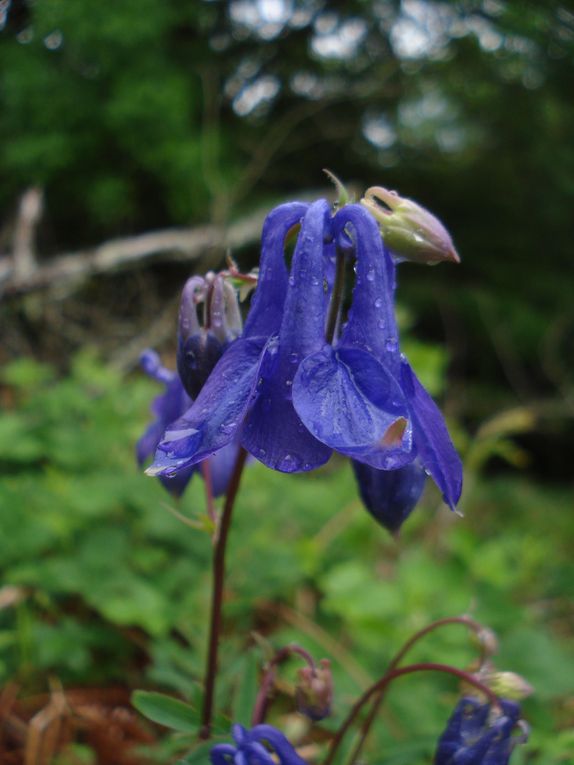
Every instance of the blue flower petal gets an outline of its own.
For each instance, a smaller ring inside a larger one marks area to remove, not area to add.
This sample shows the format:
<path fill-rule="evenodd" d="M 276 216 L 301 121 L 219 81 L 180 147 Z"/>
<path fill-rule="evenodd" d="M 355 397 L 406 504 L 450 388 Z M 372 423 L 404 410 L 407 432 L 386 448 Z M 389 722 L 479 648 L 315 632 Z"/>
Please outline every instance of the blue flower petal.
<path fill-rule="evenodd" d="M 377 521 L 392 533 L 397 532 L 415 507 L 422 493 L 426 480 L 426 473 L 423 467 L 416 461 L 395 470 L 378 470 L 360 462 L 353 460 L 352 464 L 358 484 L 361 497 L 366 508 Z"/>
<path fill-rule="evenodd" d="M 239 443 L 235 440 L 224 446 L 215 454 L 209 458 L 209 462 L 213 496 L 218 497 L 226 493 L 228 485 L 235 467 L 239 450 Z"/>
<path fill-rule="evenodd" d="M 154 379 L 165 385 L 165 391 L 154 399 L 150 408 L 155 419 L 148 427 L 136 445 L 136 456 L 140 467 L 153 455 L 167 427 L 178 418 L 190 406 L 191 401 L 185 391 L 177 374 L 162 366 L 158 355 L 154 351 L 148 350 L 141 354 L 140 362 L 145 372 Z M 197 467 L 190 467 L 172 478 L 160 477 L 161 482 L 165 489 L 176 497 L 182 496 Z"/>
<path fill-rule="evenodd" d="M 324 464 L 330 457 L 331 449 L 318 441 L 308 432 L 293 409 L 292 398 L 293 379 L 299 363 L 305 356 L 319 349 L 324 344 L 325 304 L 323 247 L 330 234 L 330 219 L 328 202 L 321 200 L 310 206 L 304 218 L 293 257 L 278 342 L 269 345 L 260 371 L 261 383 L 257 390 L 258 395 L 245 427 L 241 442 L 247 450 L 270 468 L 286 472 L 294 472 L 310 470 Z"/>
<path fill-rule="evenodd" d="M 413 436 L 417 451 L 423 465 L 430 474 L 441 491 L 445 502 L 454 510 L 462 491 L 462 464 L 451 440 L 442 415 L 436 404 L 417 378 L 407 361 L 403 360 L 401 364 L 401 378 L 403 390 L 407 398 L 413 424 Z"/>
<path fill-rule="evenodd" d="M 217 364 L 193 405 L 181 418 L 171 425 L 157 449 L 154 462 L 147 472 L 151 475 L 171 475 L 210 456 L 232 441 L 242 425 L 247 411 L 252 402 L 257 384 L 261 359 L 265 345 L 261 340 L 239 339 L 230 346 Z"/>
<path fill-rule="evenodd" d="M 236 748 L 229 744 L 221 743 L 223 744 L 218 744 L 213 747 L 210 752 L 210 760 L 213 765 L 230 765 L 230 763 L 234 763 Z"/>
<path fill-rule="evenodd" d="M 385 358 L 385 363 L 393 374 L 398 374 L 399 359 L 398 342 L 398 331 L 395 317 L 393 300 L 395 281 L 395 267 L 389 254 L 383 244 L 377 223 L 370 213 L 359 205 L 348 205 L 340 209 L 334 219 L 335 236 L 351 228 L 354 233 L 356 264 L 355 285 L 348 320 L 340 340 L 340 345 L 348 345 L 357 346 L 371 352 L 379 359 Z"/>
<path fill-rule="evenodd" d="M 399 384 L 380 362 L 370 354 L 358 348 L 341 347 L 336 349 L 327 346 L 322 350 L 308 357 L 301 363 L 293 384 L 293 399 L 295 408 L 308 430 L 324 443 L 341 452 L 353 456 L 357 450 L 384 451 L 400 445 L 404 429 L 407 425 L 408 411 L 406 401 Z"/>
<path fill-rule="evenodd" d="M 295 202 L 278 206 L 267 217 L 264 223 L 262 233 L 262 244 L 258 284 L 253 295 L 249 313 L 244 330 L 244 337 L 268 337 L 279 331 L 288 284 L 288 274 L 284 256 L 285 242 L 289 230 L 301 222 L 308 208 L 307 204 Z"/>
<path fill-rule="evenodd" d="M 271 377 L 263 385 L 243 430 L 241 441 L 243 446 L 261 462 L 272 469 L 288 473 L 309 471 L 326 463 L 331 456 L 332 450 L 314 437 L 305 427 L 294 410 L 290 395 L 290 389 L 285 384 L 284 380 Z"/>
<path fill-rule="evenodd" d="M 225 347 L 212 333 L 201 330 L 199 334 L 189 336 L 187 339 L 179 338 L 177 353 L 177 368 L 183 385 L 192 399 L 196 399 L 223 352 Z"/>
<path fill-rule="evenodd" d="M 300 757 L 284 734 L 272 726 L 265 724 L 260 724 L 252 728 L 249 734 L 251 740 L 264 741 L 269 743 L 276 753 L 280 761 L 281 765 L 306 765 L 305 761 Z"/>

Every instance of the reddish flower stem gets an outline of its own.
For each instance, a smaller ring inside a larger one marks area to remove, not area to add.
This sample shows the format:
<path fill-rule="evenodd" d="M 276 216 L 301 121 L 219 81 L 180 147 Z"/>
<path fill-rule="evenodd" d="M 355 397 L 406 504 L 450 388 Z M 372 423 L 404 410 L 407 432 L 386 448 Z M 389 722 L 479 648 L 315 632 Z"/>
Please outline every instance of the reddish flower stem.
<path fill-rule="evenodd" d="M 417 632 L 408 640 L 390 662 L 387 672 L 394 670 L 414 645 L 422 638 L 439 627 L 455 624 L 460 624 L 466 626 L 476 633 L 480 633 L 484 628 L 480 623 L 467 616 L 461 616 L 459 617 L 448 617 L 433 622 Z M 378 714 L 381 706 L 384 700 L 385 687 L 376 695 L 372 707 L 362 727 L 360 738 L 354 750 L 351 758 L 351 762 L 355 762 L 358 758 L 374 721 Z M 486 657 L 486 651 L 484 645 L 481 644 L 481 650 L 480 663 L 483 664 Z"/>
<path fill-rule="evenodd" d="M 353 706 L 332 740 L 329 751 L 322 765 L 332 765 L 334 759 L 341 742 L 363 707 L 377 692 L 384 692 L 389 684 L 398 677 L 418 672 L 429 671 L 441 672 L 457 677 L 486 695 L 490 702 L 497 705 L 499 701 L 495 693 L 472 675 L 464 671 L 448 665 L 433 663 L 417 663 L 401 668 L 396 668 L 387 672 L 382 678 L 367 689 Z"/>
<path fill-rule="evenodd" d="M 215 545 L 213 560 L 213 583 L 208 653 L 205 672 L 204 691 L 202 714 L 201 720 L 202 724 L 199 735 L 199 739 L 209 739 L 211 732 L 211 728 L 217 667 L 218 651 L 222 620 L 222 609 L 225 574 L 225 553 L 234 505 L 247 455 L 244 449 L 240 448 L 228 487 Z"/>

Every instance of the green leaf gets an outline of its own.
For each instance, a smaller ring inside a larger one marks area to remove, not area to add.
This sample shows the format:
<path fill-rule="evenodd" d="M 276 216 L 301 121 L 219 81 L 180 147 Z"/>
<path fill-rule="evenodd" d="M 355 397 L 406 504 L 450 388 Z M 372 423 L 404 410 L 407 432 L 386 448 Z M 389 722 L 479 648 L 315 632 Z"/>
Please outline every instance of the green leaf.
<path fill-rule="evenodd" d="M 233 711 L 233 720 L 245 726 L 249 726 L 258 691 L 258 675 L 261 662 L 259 651 L 253 650 L 249 650 L 242 660 L 237 689 L 234 700 Z"/>
<path fill-rule="evenodd" d="M 198 712 L 190 705 L 164 694 L 139 690 L 133 693 L 131 699 L 133 705 L 139 712 L 152 721 L 156 723 L 183 733 L 195 733 L 198 728 Z"/>

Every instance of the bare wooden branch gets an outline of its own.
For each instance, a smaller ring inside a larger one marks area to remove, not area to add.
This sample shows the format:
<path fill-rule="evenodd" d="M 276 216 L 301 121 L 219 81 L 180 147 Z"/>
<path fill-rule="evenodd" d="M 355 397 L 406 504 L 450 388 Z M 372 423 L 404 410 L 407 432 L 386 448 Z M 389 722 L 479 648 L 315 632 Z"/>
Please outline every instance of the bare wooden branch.
<path fill-rule="evenodd" d="M 27 279 L 36 270 L 35 241 L 36 228 L 43 212 L 43 193 L 40 188 L 31 187 L 21 197 L 14 230 L 12 259 L 13 263 L 13 270 L 18 280 L 22 281 Z"/>
<path fill-rule="evenodd" d="M 134 267 L 151 258 L 160 258 L 164 260 L 193 260 L 216 248 L 240 248 L 254 242 L 259 238 L 265 211 L 261 210 L 230 225 L 226 232 L 214 226 L 204 226 L 187 229 L 169 229 L 107 242 L 90 250 L 74 252 L 53 257 L 41 264 L 29 261 L 24 269 L 16 266 L 14 257 L 6 256 L 0 259 L 0 294 L 5 296 L 22 294 L 38 290 L 52 288 L 73 287 L 91 276 L 116 270 Z"/>
<path fill-rule="evenodd" d="M 14 258 L 8 255 L 0 258 L 0 296 L 16 296 L 40 290 L 54 290 L 68 292 L 76 288 L 92 276 L 122 269 L 134 268 L 151 259 L 160 259 L 164 261 L 193 261 L 216 251 L 235 250 L 259 241 L 262 225 L 268 208 L 258 210 L 232 223 L 225 229 L 212 225 L 189 228 L 163 230 L 106 242 L 90 250 L 79 251 L 56 256 L 39 263 L 32 262 L 32 267 L 23 273 L 15 267 Z M 292 196 L 302 200 L 317 198 L 321 192 L 308 192 Z"/>

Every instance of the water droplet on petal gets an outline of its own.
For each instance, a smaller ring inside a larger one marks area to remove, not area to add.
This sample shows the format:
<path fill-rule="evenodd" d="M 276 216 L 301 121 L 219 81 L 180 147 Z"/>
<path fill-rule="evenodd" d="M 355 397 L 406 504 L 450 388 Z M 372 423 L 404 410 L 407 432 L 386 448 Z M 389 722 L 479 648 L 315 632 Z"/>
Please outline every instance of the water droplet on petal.
<path fill-rule="evenodd" d="M 392 338 L 387 341 L 385 346 L 387 351 L 390 353 L 392 353 L 396 352 L 398 347 L 398 343 L 396 339 Z"/>
<path fill-rule="evenodd" d="M 376 308 L 380 308 L 382 306 L 383 302 L 382 297 L 381 299 L 380 297 L 375 300 L 374 304 Z"/>
<path fill-rule="evenodd" d="M 295 283 L 295 278 L 292 276 L 290 276 L 288 280 L 290 286 L 294 286 L 296 282 Z"/>
<path fill-rule="evenodd" d="M 369 282 L 370 282 L 374 281 L 375 277 L 375 273 L 374 269 L 371 269 L 367 272 L 366 277 Z"/>
<path fill-rule="evenodd" d="M 289 355 L 289 361 L 292 363 L 297 363 L 299 360 L 299 354 L 295 352 L 294 352 Z"/>
<path fill-rule="evenodd" d="M 290 454 L 288 454 L 279 462 L 278 467 L 280 471 L 287 472 L 294 472 L 298 470 L 300 466 L 300 462 L 297 458 Z"/>

